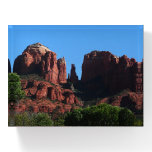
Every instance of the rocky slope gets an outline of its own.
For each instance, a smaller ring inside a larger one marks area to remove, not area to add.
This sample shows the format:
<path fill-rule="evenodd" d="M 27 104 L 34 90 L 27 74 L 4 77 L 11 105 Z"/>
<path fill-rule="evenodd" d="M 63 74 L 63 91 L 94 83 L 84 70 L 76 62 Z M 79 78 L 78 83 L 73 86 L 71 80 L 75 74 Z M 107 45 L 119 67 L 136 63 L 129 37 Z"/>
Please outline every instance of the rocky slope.
<path fill-rule="evenodd" d="M 22 54 L 16 58 L 14 63 L 13 72 L 15 72 L 20 75 L 32 74 L 33 73 L 37 74 L 41 76 L 46 80 L 56 84 L 59 83 L 66 83 L 66 63 L 64 58 L 60 59 L 57 60 L 56 55 L 57 54 L 53 52 L 43 45 L 39 43 L 35 43 L 37 44 L 30 45 L 26 48 Z"/>
<path fill-rule="evenodd" d="M 82 104 L 77 98 L 73 92 L 69 89 L 63 89 L 60 85 L 56 85 L 52 83 L 46 81 L 38 80 L 34 80 L 29 78 L 27 79 L 23 79 L 22 77 L 21 82 L 22 89 L 25 91 L 26 97 L 26 98 L 19 101 L 19 103 L 15 108 L 17 112 L 19 112 L 30 111 L 35 113 L 40 112 L 44 112 L 51 113 L 57 110 L 58 112 L 57 111 L 58 114 L 66 112 L 72 110 L 70 109 L 75 109 L 81 107 L 82 105 Z"/>
<path fill-rule="evenodd" d="M 137 94 L 137 93 L 125 90 L 123 91 L 119 94 L 109 97 L 104 98 L 100 100 L 97 104 L 97 105 L 103 103 L 107 103 L 112 105 L 115 106 L 125 107 L 137 113 L 142 112 L 143 108 L 143 94 Z"/>
<path fill-rule="evenodd" d="M 81 79 L 84 84 L 88 84 L 88 90 L 89 88 L 93 90 L 96 88 L 105 87 L 103 88 L 111 93 L 116 93 L 125 89 L 129 89 L 136 92 L 141 93 L 143 92 L 143 63 L 136 62 L 136 60 L 132 58 L 130 59 L 125 55 L 121 57 L 118 57 L 114 55 L 107 51 L 94 51 L 90 53 L 85 55 L 82 67 L 82 77 Z M 98 82 L 91 84 L 90 81 L 94 80 L 96 79 L 100 79 L 100 84 L 98 80 Z"/>

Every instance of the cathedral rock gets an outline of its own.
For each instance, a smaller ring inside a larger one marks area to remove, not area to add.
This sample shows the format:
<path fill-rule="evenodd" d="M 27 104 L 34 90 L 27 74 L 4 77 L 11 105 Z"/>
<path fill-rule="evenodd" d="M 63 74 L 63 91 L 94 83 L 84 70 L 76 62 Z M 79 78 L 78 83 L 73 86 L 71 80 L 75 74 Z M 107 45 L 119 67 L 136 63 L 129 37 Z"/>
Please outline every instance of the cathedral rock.
<path fill-rule="evenodd" d="M 56 84 L 59 83 L 66 83 L 66 63 L 64 58 L 57 60 L 56 55 L 57 54 L 53 52 L 43 45 L 39 43 L 34 44 L 30 45 L 29 45 L 20 56 L 18 56 L 15 60 L 13 68 L 13 72 L 15 72 L 20 75 L 33 74 L 37 74 L 41 76 L 46 80 Z"/>
<path fill-rule="evenodd" d="M 104 88 L 108 90 L 111 93 L 115 93 L 125 89 L 130 89 L 130 90 L 138 93 L 142 93 L 143 91 L 143 62 L 138 62 L 133 58 L 129 59 L 126 55 L 121 56 L 123 57 L 118 57 L 112 54 L 108 51 L 93 51 L 90 53 L 85 55 L 82 67 L 82 75 L 81 79 L 84 84 L 86 83 L 89 84 L 89 82 L 98 78 L 100 78 L 100 79 L 102 83 L 96 82 L 98 83 L 91 86 L 95 87 L 97 85 L 104 86 Z"/>

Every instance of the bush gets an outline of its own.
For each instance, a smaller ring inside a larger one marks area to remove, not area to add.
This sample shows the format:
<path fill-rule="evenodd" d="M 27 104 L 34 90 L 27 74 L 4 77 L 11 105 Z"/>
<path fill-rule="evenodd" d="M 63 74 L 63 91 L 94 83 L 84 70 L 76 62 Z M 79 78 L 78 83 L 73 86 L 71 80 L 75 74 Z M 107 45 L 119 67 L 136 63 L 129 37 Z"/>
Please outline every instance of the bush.
<path fill-rule="evenodd" d="M 130 110 L 126 108 L 122 108 L 119 113 L 119 125 L 122 126 L 134 126 L 135 120 L 135 116 Z"/>
<path fill-rule="evenodd" d="M 57 118 L 54 120 L 54 126 L 64 126 L 64 117 L 61 116 Z"/>
<path fill-rule="evenodd" d="M 34 114 L 30 115 L 32 114 L 25 112 L 23 113 L 19 113 L 14 115 L 14 119 L 13 119 L 16 127 L 17 126 L 51 126 L 53 125 L 53 121 L 52 121 L 50 116 L 46 113 L 42 113 Z M 10 115 L 8 118 L 8 126 L 10 123 Z M 60 124 L 61 126 L 61 121 Z M 62 124 L 64 123 L 63 121 Z"/>
<path fill-rule="evenodd" d="M 25 112 L 21 114 L 16 114 L 14 118 L 15 126 L 30 126 L 30 119 L 28 113 Z"/>
<path fill-rule="evenodd" d="M 136 117 L 136 119 L 134 123 L 134 126 L 143 126 L 144 125 L 143 122 L 143 113 L 142 115 L 140 114 L 141 115 L 137 114 Z"/>
<path fill-rule="evenodd" d="M 80 126 L 81 125 L 82 117 L 83 117 L 82 113 L 82 109 L 80 108 L 81 109 L 76 109 L 72 111 L 74 112 L 68 112 L 66 116 L 65 117 L 65 123 L 64 121 L 65 126 Z"/>
<path fill-rule="evenodd" d="M 82 125 L 87 126 L 114 126 L 119 125 L 118 115 L 119 111 L 120 111 L 118 107 L 116 107 L 106 104 L 102 104 L 98 106 L 94 106 L 90 107 L 84 109 L 82 113 L 83 114 Z"/>
<path fill-rule="evenodd" d="M 52 126 L 53 125 L 53 121 L 52 121 L 50 116 L 46 113 L 40 113 L 36 114 L 33 114 L 31 120 L 31 126 Z"/>
<path fill-rule="evenodd" d="M 141 120 L 135 120 L 134 125 L 135 126 L 143 126 L 143 121 Z"/>
<path fill-rule="evenodd" d="M 133 113 L 129 110 L 125 108 L 115 107 L 117 106 L 112 106 L 108 104 L 101 104 L 97 106 L 93 106 L 82 109 L 77 109 L 70 112 L 65 116 L 65 126 L 119 126 L 119 125 L 123 126 L 127 126 L 134 125 L 135 117 Z"/>

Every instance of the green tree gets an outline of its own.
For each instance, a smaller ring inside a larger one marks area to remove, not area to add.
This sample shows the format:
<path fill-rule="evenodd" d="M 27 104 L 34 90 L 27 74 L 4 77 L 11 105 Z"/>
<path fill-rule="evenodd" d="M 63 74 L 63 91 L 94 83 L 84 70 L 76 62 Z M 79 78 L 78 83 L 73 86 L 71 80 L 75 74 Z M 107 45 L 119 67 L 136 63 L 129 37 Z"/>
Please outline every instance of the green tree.
<path fill-rule="evenodd" d="M 53 126 L 53 121 L 52 121 L 50 116 L 46 113 L 39 113 L 37 114 L 33 114 L 31 120 L 31 126 Z"/>
<path fill-rule="evenodd" d="M 80 108 L 81 109 L 76 109 L 71 112 L 68 112 L 66 116 L 65 117 L 65 121 L 64 122 L 65 126 L 81 126 L 82 122 L 81 123 L 83 115 L 82 114 L 82 109 Z"/>
<path fill-rule="evenodd" d="M 108 104 L 99 104 L 101 105 L 89 107 L 84 109 L 82 113 L 83 113 L 83 119 L 82 121 L 84 126 L 89 126 L 87 125 L 92 126 L 115 126 L 119 125 L 118 115 L 120 110 L 119 110 L 120 108 L 113 106 L 112 106 Z"/>
<path fill-rule="evenodd" d="M 54 126 L 64 126 L 64 120 L 65 122 L 64 116 L 65 115 L 57 117 L 54 121 Z"/>
<path fill-rule="evenodd" d="M 119 113 L 119 125 L 122 126 L 134 126 L 135 122 L 135 115 L 132 113 L 133 112 L 126 108 L 121 108 L 120 112 Z"/>
<path fill-rule="evenodd" d="M 14 126 L 15 124 L 14 118 L 15 114 L 14 107 L 16 106 L 13 106 L 17 103 L 18 103 L 19 100 L 25 96 L 25 92 L 21 89 L 21 84 L 19 75 L 18 75 L 15 73 L 9 73 L 8 76 L 8 102 L 10 103 L 9 106 L 10 111 L 9 112 L 9 126 Z"/>
<path fill-rule="evenodd" d="M 108 104 L 101 104 L 97 106 L 93 106 L 82 109 L 77 109 L 70 112 L 65 116 L 65 126 L 120 126 L 118 125 L 124 126 L 122 125 L 127 126 L 134 125 L 135 116 L 134 115 L 130 110 L 123 108 L 118 107 L 116 106 L 112 106 Z"/>
<path fill-rule="evenodd" d="M 143 121 L 141 120 L 136 119 L 134 123 L 134 126 L 143 126 Z"/>
<path fill-rule="evenodd" d="M 14 116 L 15 122 L 15 126 L 30 126 L 31 125 L 30 120 L 30 118 L 27 112 L 23 112 L 25 113 L 17 114 Z"/>
<path fill-rule="evenodd" d="M 9 102 L 18 103 L 16 102 L 25 96 L 25 92 L 21 89 L 21 84 L 19 75 L 18 75 L 15 73 L 9 73 L 8 76 L 8 98 Z"/>

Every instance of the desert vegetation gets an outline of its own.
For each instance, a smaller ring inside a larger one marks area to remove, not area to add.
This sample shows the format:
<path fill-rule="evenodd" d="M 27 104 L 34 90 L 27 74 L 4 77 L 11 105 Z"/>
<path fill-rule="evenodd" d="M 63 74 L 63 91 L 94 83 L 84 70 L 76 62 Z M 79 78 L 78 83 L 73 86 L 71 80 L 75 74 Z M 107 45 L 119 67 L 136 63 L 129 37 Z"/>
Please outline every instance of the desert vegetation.
<path fill-rule="evenodd" d="M 25 92 L 23 91 L 21 87 L 20 76 L 15 73 L 9 73 L 8 76 L 8 96 L 9 102 L 15 103 L 21 99 L 25 96 Z"/>
<path fill-rule="evenodd" d="M 14 126 L 142 126 L 142 120 L 136 117 L 130 110 L 126 108 L 122 108 L 114 106 L 112 106 L 108 104 L 102 104 L 97 106 L 92 106 L 85 108 L 81 108 L 73 110 L 63 115 L 59 115 L 53 119 L 53 115 L 54 114 L 50 115 L 47 113 L 32 113 L 28 112 L 20 113 L 16 113 L 14 117 L 14 122 L 15 122 Z"/>

